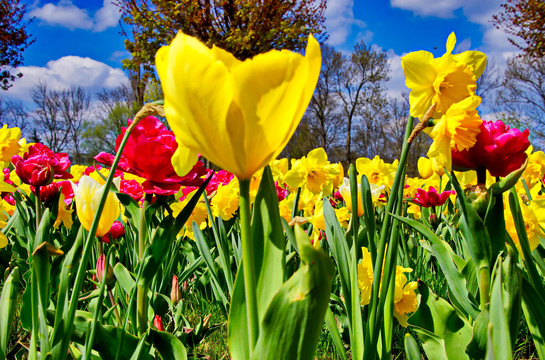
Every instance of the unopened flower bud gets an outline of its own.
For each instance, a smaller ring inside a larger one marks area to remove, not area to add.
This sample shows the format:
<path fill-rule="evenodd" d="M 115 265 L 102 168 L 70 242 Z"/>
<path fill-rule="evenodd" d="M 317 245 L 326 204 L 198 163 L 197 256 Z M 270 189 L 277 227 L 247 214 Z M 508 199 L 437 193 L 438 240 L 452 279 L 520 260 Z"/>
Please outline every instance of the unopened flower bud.
<path fill-rule="evenodd" d="M 175 305 L 180 301 L 182 297 L 181 295 L 180 288 L 178 283 L 178 279 L 176 275 L 173 275 L 172 282 L 172 287 L 170 295 L 171 302 Z"/>
<path fill-rule="evenodd" d="M 203 320 L 203 323 L 202 328 L 204 329 L 208 329 L 210 321 L 210 319 L 212 315 L 213 314 L 211 314 L 207 315 Z"/>
<path fill-rule="evenodd" d="M 102 281 L 104 277 L 104 271 L 106 263 L 106 258 L 104 254 L 101 254 L 98 259 L 96 265 L 96 275 L 99 282 L 103 282 Z M 108 286 L 114 283 L 115 281 L 115 276 L 114 278 L 113 270 L 111 266 L 108 266 L 108 268 L 105 277 L 106 275 L 106 279 L 105 281 Z"/>
<path fill-rule="evenodd" d="M 431 213 L 433 214 L 430 214 L 429 219 L 428 219 L 430 223 L 434 229 L 437 227 L 438 223 L 438 219 L 436 214 L 435 213 Z"/>
<path fill-rule="evenodd" d="M 156 329 L 164 332 L 165 330 L 161 317 L 159 315 L 155 315 L 153 323 Z"/>
<path fill-rule="evenodd" d="M 490 195 L 488 190 L 484 184 L 477 184 L 469 189 L 466 195 L 472 206 L 476 211 L 480 215 L 484 215 L 486 212 L 490 198 Z"/>

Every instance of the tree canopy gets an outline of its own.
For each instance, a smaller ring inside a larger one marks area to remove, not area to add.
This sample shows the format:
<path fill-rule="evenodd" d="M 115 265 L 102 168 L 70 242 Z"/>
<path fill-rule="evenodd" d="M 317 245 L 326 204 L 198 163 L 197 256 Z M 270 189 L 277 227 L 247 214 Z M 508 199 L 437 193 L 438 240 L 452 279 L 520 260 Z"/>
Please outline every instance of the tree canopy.
<path fill-rule="evenodd" d="M 169 43 L 179 31 L 198 38 L 209 46 L 215 45 L 232 53 L 238 58 L 242 60 L 272 49 L 287 49 L 297 51 L 304 47 L 310 33 L 323 38 L 325 29 L 324 24 L 324 13 L 327 0 L 162 0 L 117 0 L 116 4 L 121 8 L 123 22 L 131 27 L 131 33 L 127 33 L 126 47 L 133 57 L 124 61 L 124 67 L 137 72 L 142 65 L 145 72 L 151 72 L 156 51 L 162 46 Z"/>
<path fill-rule="evenodd" d="M 21 4 L 20 0 L 0 0 L 0 86 L 3 90 L 7 90 L 12 84 L 16 77 L 21 77 L 22 74 L 13 69 L 22 64 L 23 58 L 22 53 L 33 41 L 31 35 L 26 32 L 26 28 L 28 21 L 23 20 L 26 13 L 26 4 Z"/>
<path fill-rule="evenodd" d="M 506 4 L 502 4 L 502 11 L 493 17 L 494 25 L 498 28 L 503 30 L 508 34 L 515 37 L 510 37 L 509 41 L 527 54 L 534 57 L 545 57 L 545 2 L 542 0 L 507 0 Z"/>

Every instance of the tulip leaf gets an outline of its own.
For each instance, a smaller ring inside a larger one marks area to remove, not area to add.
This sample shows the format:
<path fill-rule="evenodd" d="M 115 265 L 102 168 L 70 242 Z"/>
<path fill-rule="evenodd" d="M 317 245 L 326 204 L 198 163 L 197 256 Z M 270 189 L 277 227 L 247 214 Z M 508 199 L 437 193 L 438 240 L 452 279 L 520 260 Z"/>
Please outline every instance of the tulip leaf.
<path fill-rule="evenodd" d="M 421 356 L 418 345 L 416 341 L 413 336 L 409 333 L 406 333 L 404 339 L 404 343 L 405 355 L 408 360 L 420 360 Z"/>
<path fill-rule="evenodd" d="M 520 168 L 510 173 L 499 181 L 493 184 L 489 189 L 492 195 L 500 195 L 511 188 L 517 183 L 521 176 L 525 171 L 528 164 L 528 156 L 525 161 Z"/>
<path fill-rule="evenodd" d="M 113 268 L 114 275 L 117 281 L 121 286 L 126 294 L 130 294 L 135 285 L 135 281 L 132 276 L 130 272 L 126 269 L 124 265 L 118 262 Z"/>
<path fill-rule="evenodd" d="M 108 325 L 96 324 L 96 334 L 93 345 L 93 349 L 99 353 L 101 358 L 105 360 L 116 359 L 118 344 L 123 336 L 123 346 L 120 352 L 118 360 L 130 360 L 134 351 L 139 345 L 140 339 L 118 327 Z M 74 320 L 74 329 L 72 333 L 71 340 L 81 345 L 85 344 L 85 342 L 93 317 L 91 313 L 83 311 L 77 311 Z M 54 319 L 55 315 L 55 311 L 48 311 L 47 316 L 50 321 Z M 145 341 L 144 348 L 144 353 L 149 352 L 150 344 Z"/>
<path fill-rule="evenodd" d="M 372 193 L 369 182 L 366 176 L 362 174 L 361 183 L 361 193 L 363 208 L 363 213 L 366 227 L 367 231 L 368 245 L 374 261 L 376 255 L 375 232 L 375 226 L 376 228 L 375 219 L 375 211 L 372 199 Z"/>
<path fill-rule="evenodd" d="M 471 360 L 479 360 L 485 358 L 488 342 L 488 327 L 490 318 L 489 305 L 488 303 L 481 311 L 481 312 L 475 321 L 473 325 L 473 335 L 471 341 L 466 348 L 466 352 Z"/>
<path fill-rule="evenodd" d="M 421 296 L 421 302 L 417 311 L 409 318 L 408 322 L 413 328 L 422 342 L 423 348 L 429 360 L 441 359 L 456 360 L 469 359 L 468 355 L 460 350 L 465 348 L 470 341 L 472 336 L 472 329 L 467 321 L 459 316 L 456 310 L 448 302 L 431 292 L 425 283 L 419 280 L 418 285 L 419 292 Z"/>
<path fill-rule="evenodd" d="M 479 308 L 470 300 L 465 278 L 457 269 L 449 253 L 448 246 L 431 230 L 419 222 L 412 219 L 401 217 L 397 215 L 391 215 L 398 219 L 422 234 L 430 241 L 433 252 L 446 279 L 450 290 L 450 296 L 455 298 L 455 302 L 460 305 L 460 310 L 467 316 L 476 319 L 479 313 Z"/>
<path fill-rule="evenodd" d="M 545 303 L 540 295 L 543 291 L 543 289 L 539 290 L 534 288 L 530 282 L 526 278 L 522 277 L 522 297 L 523 301 L 522 306 L 529 329 L 536 349 L 540 359 L 545 359 L 545 312 L 542 310 L 545 309 Z"/>
<path fill-rule="evenodd" d="M 312 246 L 307 236 L 301 228 L 297 227 L 295 231 L 301 256 L 302 266 L 281 287 L 272 300 L 262 321 L 260 334 L 254 350 L 253 359 L 292 359 L 296 360 L 313 359 L 315 354 L 325 315 L 328 307 L 331 289 L 331 280 L 334 272 L 332 263 L 327 254 L 321 249 L 317 249 Z"/>
<path fill-rule="evenodd" d="M 505 224 L 503 195 L 495 195 L 492 200 L 488 208 L 485 218 L 485 223 L 491 239 L 491 263 L 493 264 L 498 256 L 505 248 Z"/>
<path fill-rule="evenodd" d="M 150 328 L 150 333 L 152 340 L 153 344 L 159 353 L 162 359 L 169 360 L 187 360 L 187 353 L 186 349 L 180 340 L 171 334 L 163 331 L 158 331 Z"/>
<path fill-rule="evenodd" d="M 261 182 L 254 202 L 251 228 L 254 251 L 254 268 L 256 272 L 257 286 L 257 299 L 258 315 L 261 323 L 269 304 L 284 281 L 286 240 L 283 233 L 283 228 L 278 208 L 278 197 L 270 169 L 267 165 L 263 171 Z M 232 295 L 229 317 L 229 341 L 232 359 L 248 359 L 250 346 L 247 331 L 248 327 L 247 322 L 243 270 L 243 265 L 239 264 Z"/>
<path fill-rule="evenodd" d="M 0 358 L 5 358 L 8 348 L 9 339 L 13 322 L 13 318 L 16 312 L 17 306 L 17 300 L 20 281 L 20 272 L 18 267 L 15 267 L 10 273 L 3 285 L 3 288 L 0 297 L 0 314 L 3 314 L 0 318 Z"/>
<path fill-rule="evenodd" d="M 457 206 L 461 213 L 459 221 L 459 226 L 464 238 L 467 243 L 470 254 L 478 269 L 485 268 L 490 268 L 491 240 L 488 232 L 483 221 L 466 197 L 457 179 L 453 174 L 449 174 L 451 183 L 457 194 Z"/>
<path fill-rule="evenodd" d="M 346 353 L 338 327 L 336 321 L 335 316 L 328 306 L 325 317 L 325 322 L 330 335 L 337 349 L 338 354 L 342 360 L 348 360 L 348 357 Z"/>
<path fill-rule="evenodd" d="M 510 333 L 509 328 L 509 322 L 504 307 L 504 300 L 502 288 L 504 284 L 503 275 L 501 270 L 502 264 L 500 259 L 496 268 L 496 276 L 492 288 L 490 303 L 489 344 L 492 343 L 493 349 L 493 358 L 499 360 L 507 360 L 512 359 L 512 350 Z M 490 354 L 490 349 L 487 350 Z"/>
<path fill-rule="evenodd" d="M 286 240 L 283 232 L 283 228 L 279 212 L 278 197 L 273 177 L 269 165 L 263 171 L 262 178 L 254 204 L 254 211 L 252 219 L 252 239 L 254 246 L 254 255 L 257 284 L 258 308 L 259 319 L 262 319 L 269 303 L 284 281 Z"/>

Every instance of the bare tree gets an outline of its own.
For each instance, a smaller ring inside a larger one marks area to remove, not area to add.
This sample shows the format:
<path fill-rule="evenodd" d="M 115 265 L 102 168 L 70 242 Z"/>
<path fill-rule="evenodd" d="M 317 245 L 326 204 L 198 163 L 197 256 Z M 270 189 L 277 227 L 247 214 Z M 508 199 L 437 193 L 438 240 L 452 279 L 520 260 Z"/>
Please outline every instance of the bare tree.
<path fill-rule="evenodd" d="M 17 127 L 21 130 L 22 134 L 25 134 L 25 130 L 30 130 L 30 120 L 28 111 L 20 100 L 5 99 L 0 96 L 0 121 L 2 124 L 6 124 L 10 127 Z"/>
<path fill-rule="evenodd" d="M 41 137 L 40 141 L 56 152 L 67 151 L 71 153 L 77 163 L 82 162 L 82 136 L 88 123 L 90 116 L 90 95 L 81 88 L 73 86 L 71 88 L 59 90 L 50 90 L 45 83 L 40 83 L 33 88 L 32 98 L 36 106 L 35 112 L 35 125 L 37 132 Z"/>
<path fill-rule="evenodd" d="M 59 112 L 58 102 L 53 95 L 52 91 L 48 89 L 47 84 L 40 82 L 32 89 L 32 99 L 36 106 L 34 111 L 35 117 L 35 126 L 39 137 L 39 141 L 43 143 L 55 152 L 60 152 L 66 149 L 68 145 L 67 141 L 69 137 L 69 129 L 67 125 L 62 119 Z"/>
<path fill-rule="evenodd" d="M 334 82 L 342 68 L 342 54 L 329 45 L 322 46 L 322 66 L 320 76 L 312 99 L 306 113 L 306 119 L 312 129 L 315 136 L 319 141 L 318 146 L 324 148 L 327 152 L 331 152 L 337 143 L 338 139 L 341 134 L 343 123 L 339 99 L 334 87 Z"/>
<path fill-rule="evenodd" d="M 545 144 L 545 58 L 533 58 L 529 56 L 513 57 L 508 61 L 501 90 L 498 93 L 499 106 L 503 111 L 505 120 L 515 126 L 530 128 L 530 132 L 535 144 L 542 148 Z"/>
<path fill-rule="evenodd" d="M 121 128 L 127 126 L 128 119 L 132 118 L 139 109 L 138 101 L 130 84 L 124 84 L 114 89 L 104 89 L 97 94 L 98 102 L 98 107 L 95 120 L 91 126 L 89 126 L 84 134 L 85 148 L 86 152 L 92 155 L 95 155 L 102 151 L 115 153 L 116 139 L 121 132 Z"/>
<path fill-rule="evenodd" d="M 346 128 L 346 151 L 345 160 L 347 164 L 351 163 L 355 157 L 351 148 L 353 125 L 358 115 L 358 111 L 363 112 L 361 107 L 366 106 L 366 102 L 370 100 L 377 100 L 382 91 L 382 86 L 389 78 L 389 68 L 386 53 L 382 51 L 376 51 L 361 41 L 355 45 L 354 50 L 350 58 L 343 58 L 342 64 L 342 68 L 335 80 L 335 86 L 337 94 L 342 103 L 344 121 Z"/>

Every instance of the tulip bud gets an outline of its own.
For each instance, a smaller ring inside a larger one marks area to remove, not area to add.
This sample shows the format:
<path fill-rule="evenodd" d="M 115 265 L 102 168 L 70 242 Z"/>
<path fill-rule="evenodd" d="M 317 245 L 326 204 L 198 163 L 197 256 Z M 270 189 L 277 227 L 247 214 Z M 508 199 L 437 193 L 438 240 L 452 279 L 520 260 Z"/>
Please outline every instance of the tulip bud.
<path fill-rule="evenodd" d="M 435 213 L 431 213 L 429 217 L 429 221 L 433 228 L 436 229 L 438 224 L 438 219 L 436 214 Z"/>
<path fill-rule="evenodd" d="M 209 328 L 210 319 L 212 315 L 213 314 L 208 314 L 203 320 L 202 328 L 205 330 Z"/>
<path fill-rule="evenodd" d="M 103 282 L 102 281 L 104 277 L 104 272 L 106 260 L 105 254 L 101 254 L 98 259 L 96 265 L 96 275 L 99 282 Z M 114 283 L 115 282 L 115 278 L 113 272 L 112 266 L 108 266 L 108 267 L 105 277 L 106 275 L 106 279 L 105 281 L 108 286 Z"/>
<path fill-rule="evenodd" d="M 159 315 L 155 315 L 153 323 L 157 330 L 162 331 L 164 332 L 165 330 L 161 317 Z"/>
<path fill-rule="evenodd" d="M 479 215 L 485 215 L 490 199 L 490 195 L 488 190 L 484 184 L 477 184 L 469 189 L 466 195 L 471 204 L 475 210 Z"/>
<path fill-rule="evenodd" d="M 181 295 L 180 288 L 178 283 L 178 279 L 176 275 L 173 275 L 171 292 L 170 295 L 171 302 L 175 305 L 180 301 L 182 297 Z"/>

